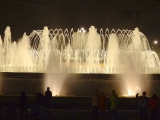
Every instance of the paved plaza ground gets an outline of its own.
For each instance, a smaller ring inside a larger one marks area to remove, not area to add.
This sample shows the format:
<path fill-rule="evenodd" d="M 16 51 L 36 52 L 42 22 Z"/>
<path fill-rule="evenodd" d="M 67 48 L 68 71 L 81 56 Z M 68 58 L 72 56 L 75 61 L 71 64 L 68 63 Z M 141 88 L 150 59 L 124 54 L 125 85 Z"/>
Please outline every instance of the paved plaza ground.
<path fill-rule="evenodd" d="M 28 110 L 29 115 L 28 118 L 23 117 L 22 119 L 20 116 L 20 109 L 18 109 L 17 108 L 15 117 L 8 118 L 5 120 L 44 120 L 42 119 L 47 120 L 93 120 L 92 114 L 92 110 L 75 110 L 59 109 L 51 109 L 47 111 L 47 117 L 45 118 L 35 117 L 31 117 L 30 114 L 30 110 Z M 137 110 L 118 110 L 117 113 L 117 120 L 139 120 L 139 111 Z M 106 110 L 105 113 L 105 120 L 110 120 L 110 116 L 109 111 Z M 150 120 L 150 111 L 148 111 L 148 120 Z M 1 112 L 0 120 L 3 120 L 2 111 Z M 160 120 L 160 114 L 159 115 L 157 120 Z M 159 110 L 158 113 L 160 113 L 160 112 Z"/>
<path fill-rule="evenodd" d="M 53 97 L 51 103 L 50 109 L 46 111 L 47 115 L 46 118 L 35 117 L 31 117 L 31 107 L 32 104 L 29 105 L 30 107 L 28 109 L 28 118 L 23 117 L 22 119 L 20 116 L 20 110 L 18 104 L 18 96 L 1 96 L 0 98 L 0 102 L 3 103 L 1 106 L 0 109 L 0 120 L 44 120 L 42 119 L 51 120 L 93 120 L 92 108 L 91 103 L 91 98 L 89 97 Z M 117 113 L 117 120 L 139 120 L 138 100 L 134 98 L 119 98 L 119 101 Z M 105 120 L 110 120 L 110 118 L 111 118 L 107 107 L 105 108 L 107 108 L 105 112 Z M 31 104 L 33 102 L 37 99 L 33 96 L 29 96 L 29 100 Z M 4 119 L 4 108 L 6 105 L 7 112 L 5 113 L 6 117 Z M 150 120 L 150 110 L 148 110 L 148 120 Z M 160 109 L 158 112 L 158 119 L 156 120 L 160 120 Z M 8 104 L 4 104 L 6 101 L 7 103 Z"/>

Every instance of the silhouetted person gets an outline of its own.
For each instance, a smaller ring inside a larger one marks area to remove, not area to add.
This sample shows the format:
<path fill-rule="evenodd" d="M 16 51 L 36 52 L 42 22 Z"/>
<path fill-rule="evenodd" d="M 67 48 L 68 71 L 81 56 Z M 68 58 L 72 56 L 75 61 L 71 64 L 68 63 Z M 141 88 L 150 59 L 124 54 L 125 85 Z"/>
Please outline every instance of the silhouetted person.
<path fill-rule="evenodd" d="M 151 120 L 157 120 L 157 116 L 158 102 L 158 98 L 156 94 L 153 94 L 153 95 L 149 103 L 150 104 L 151 112 Z"/>
<path fill-rule="evenodd" d="M 23 117 L 23 112 L 25 112 L 26 118 L 28 116 L 27 111 L 27 105 L 28 99 L 24 92 L 22 92 L 20 97 L 19 98 L 20 105 L 21 111 L 21 117 Z"/>
<path fill-rule="evenodd" d="M 41 93 L 37 93 L 35 94 L 37 98 L 37 104 L 38 106 L 46 104 L 45 103 L 44 95 Z"/>
<path fill-rule="evenodd" d="M 35 94 L 37 97 L 37 104 L 39 109 L 40 117 L 44 117 L 42 118 L 46 117 L 46 112 L 45 99 L 44 95 L 41 93 L 37 93 Z"/>
<path fill-rule="evenodd" d="M 98 119 L 98 100 L 99 98 L 98 93 L 98 89 L 96 89 L 94 94 L 93 94 L 91 98 L 92 100 L 93 113 L 93 117 L 94 119 Z"/>
<path fill-rule="evenodd" d="M 147 111 L 148 101 L 148 97 L 146 96 L 146 92 L 144 92 L 143 91 L 142 96 L 137 96 L 140 94 L 136 94 L 136 98 L 140 99 L 139 100 L 140 116 L 140 119 L 143 120 L 147 120 Z"/>
<path fill-rule="evenodd" d="M 110 109 L 111 105 L 111 101 L 109 99 L 108 104 L 108 108 L 109 114 L 111 111 Z"/>
<path fill-rule="evenodd" d="M 47 91 L 45 92 L 45 96 L 46 108 L 49 108 L 50 107 L 50 103 L 52 96 L 52 92 L 51 92 L 49 87 L 47 87 Z"/>
<path fill-rule="evenodd" d="M 111 117 L 112 119 L 116 119 L 117 116 L 116 115 L 117 106 L 118 102 L 118 96 L 115 91 L 116 90 L 112 90 L 112 95 L 110 97 L 110 103 Z"/>
<path fill-rule="evenodd" d="M 101 119 L 104 119 L 105 115 L 106 101 L 106 97 L 104 93 L 102 91 L 99 96 L 99 107 L 101 114 Z"/>

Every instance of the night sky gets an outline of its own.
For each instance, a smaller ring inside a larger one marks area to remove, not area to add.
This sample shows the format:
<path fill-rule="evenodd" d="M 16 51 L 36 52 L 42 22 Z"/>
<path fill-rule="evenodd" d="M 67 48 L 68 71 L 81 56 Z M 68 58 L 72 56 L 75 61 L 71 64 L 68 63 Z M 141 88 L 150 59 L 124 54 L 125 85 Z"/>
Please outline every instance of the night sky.
<path fill-rule="evenodd" d="M 159 35 L 160 28 L 160 19 L 156 15 L 151 16 L 152 14 L 160 12 L 160 5 L 155 7 L 154 5 L 149 5 L 147 2 L 143 1 L 143 4 L 139 4 L 139 7 L 130 5 L 130 2 L 126 2 L 121 4 L 115 2 L 112 6 L 105 6 L 110 3 L 106 2 L 97 2 L 97 0 L 88 0 L 88 2 L 82 2 L 82 0 L 70 0 L 71 2 L 64 4 L 61 3 L 62 0 L 52 0 L 51 4 L 48 4 L 50 0 L 39 0 L 44 2 L 43 4 L 38 1 L 37 0 L 38 4 L 30 5 L 22 4 L 21 5 L 22 1 L 29 2 L 34 2 L 30 0 L 16 0 L 20 3 L 8 2 L 3 2 L 6 0 L 0 0 L 1 17 L 0 24 L 1 28 L 0 31 L 0 35 L 4 38 L 4 31 L 7 26 L 11 26 L 12 38 L 14 40 L 20 39 L 25 31 L 28 35 L 35 29 L 43 29 L 44 26 L 48 26 L 49 29 L 61 28 L 63 29 L 67 28 L 70 30 L 72 27 L 76 31 L 78 28 L 83 27 L 87 30 L 92 24 L 96 27 L 98 31 L 102 28 L 105 29 L 107 28 L 112 29 L 128 29 L 132 30 L 137 27 L 146 35 L 150 43 L 150 45 L 155 50 L 159 52 L 159 45 L 154 45 L 154 40 L 160 41 L 160 33 Z M 130 21 L 123 20 L 123 13 L 124 17 L 129 14 L 133 16 Z M 140 21 L 136 18 L 138 15 L 138 11 L 140 14 Z M 146 14 L 144 9 L 146 9 L 146 12 L 152 12 Z M 160 0 L 155 0 L 159 2 Z M 106 0 L 99 0 L 102 1 Z M 79 1 L 81 2 L 74 2 Z"/>

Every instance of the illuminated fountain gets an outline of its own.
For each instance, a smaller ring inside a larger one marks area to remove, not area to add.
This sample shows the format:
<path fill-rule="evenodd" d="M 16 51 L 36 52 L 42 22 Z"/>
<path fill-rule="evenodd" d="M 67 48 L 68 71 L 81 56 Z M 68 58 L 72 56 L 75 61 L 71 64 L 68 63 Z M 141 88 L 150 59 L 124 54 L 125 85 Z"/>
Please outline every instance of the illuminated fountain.
<path fill-rule="evenodd" d="M 23 36 L 18 42 L 11 42 L 11 34 L 9 26 L 6 28 L 4 40 L 0 37 L 0 72 L 27 73 L 58 73 L 55 77 L 49 75 L 44 78 L 48 80 L 45 84 L 45 88 L 50 85 L 52 90 L 57 91 L 56 95 L 60 93 L 57 89 L 61 89 L 61 87 L 57 87 L 62 85 L 68 73 L 89 74 L 89 73 L 96 74 L 111 74 L 122 75 L 118 78 L 121 78 L 127 90 L 120 92 L 130 95 L 134 95 L 137 91 L 140 92 L 143 85 L 141 82 L 141 78 L 137 75 L 142 74 L 155 74 L 160 73 L 160 62 L 158 56 L 150 47 L 147 39 L 144 34 L 139 31 L 137 27 L 135 30 L 113 30 L 109 31 L 109 29 L 104 30 L 100 29 L 99 34 L 93 25 L 92 25 L 87 33 L 84 29 L 79 29 L 76 33 L 72 28 L 70 31 L 66 29 L 65 30 L 59 29 L 50 30 L 46 27 L 42 30 L 34 30 L 28 37 L 25 32 Z M 60 82 L 58 86 L 57 83 L 52 84 L 53 82 L 53 78 Z M 66 74 L 64 76 L 58 75 L 60 73 Z M 148 77 L 144 79 L 150 79 Z M 53 88 L 57 90 L 52 89 Z"/>
<path fill-rule="evenodd" d="M 134 31 L 128 30 L 118 30 L 116 31 L 112 29 L 110 32 L 107 28 L 105 31 L 101 29 L 99 34 L 94 26 L 90 26 L 88 34 L 84 29 L 74 32 L 72 28 L 70 32 L 67 29 L 63 31 L 60 29 L 50 30 L 46 27 L 44 27 L 44 30 L 35 30 L 28 36 L 24 33 L 22 39 L 17 43 L 11 41 L 11 32 L 8 26 L 5 31 L 4 43 L 0 38 L 0 46 L 2 46 L 0 50 L 0 54 L 1 58 L 0 67 L 1 72 L 29 72 L 44 73 L 48 71 L 52 73 L 61 73 L 65 72 L 70 73 L 96 73 L 121 74 L 134 69 L 138 73 L 142 74 L 155 73 L 159 73 L 160 62 L 158 56 L 155 52 L 151 50 L 147 39 L 143 33 L 139 32 L 137 27 Z"/>

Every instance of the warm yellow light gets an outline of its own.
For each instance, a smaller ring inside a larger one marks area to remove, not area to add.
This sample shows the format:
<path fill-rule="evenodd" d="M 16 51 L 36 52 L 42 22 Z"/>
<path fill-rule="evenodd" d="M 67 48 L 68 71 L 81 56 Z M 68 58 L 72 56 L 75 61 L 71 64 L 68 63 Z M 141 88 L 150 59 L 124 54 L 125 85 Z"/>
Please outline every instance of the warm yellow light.
<path fill-rule="evenodd" d="M 82 26 L 81 31 L 85 33 L 86 31 Z"/>
<path fill-rule="evenodd" d="M 155 39 L 154 44 L 158 44 L 158 41 L 156 40 Z"/>
<path fill-rule="evenodd" d="M 133 94 L 131 90 L 128 90 L 128 96 L 132 96 Z"/>

